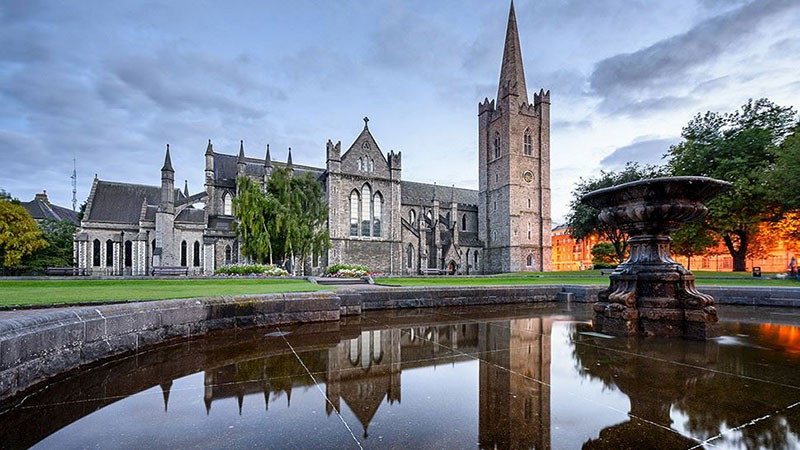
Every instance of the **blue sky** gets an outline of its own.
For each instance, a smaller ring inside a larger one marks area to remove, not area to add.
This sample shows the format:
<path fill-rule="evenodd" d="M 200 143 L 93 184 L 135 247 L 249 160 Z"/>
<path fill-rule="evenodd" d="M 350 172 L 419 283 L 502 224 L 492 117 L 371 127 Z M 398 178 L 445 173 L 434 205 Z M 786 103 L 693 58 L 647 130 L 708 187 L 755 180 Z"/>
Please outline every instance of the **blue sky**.
<path fill-rule="evenodd" d="M 295 163 L 323 166 L 327 139 L 349 146 L 369 116 L 371 129 L 383 151 L 403 151 L 403 179 L 477 188 L 477 102 L 495 95 L 508 10 L 508 1 L 281 1 L 58 2 L 7 0 L 0 3 L 0 187 L 25 201 L 44 188 L 55 203 L 69 206 L 72 159 L 78 159 L 78 200 L 86 199 L 95 172 L 102 179 L 158 185 L 165 144 L 170 143 L 177 182 L 188 179 L 190 192 L 203 189 L 203 153 L 209 137 L 218 152 L 235 153 L 242 138 L 248 155 L 262 157 L 268 142 L 274 159 L 284 159 L 291 145 Z M 552 90 L 552 181 L 554 221 L 565 217 L 572 188 L 577 179 L 621 166 L 626 161 L 658 162 L 671 143 L 677 142 L 681 128 L 696 112 L 733 110 L 751 98 L 766 96 L 780 104 L 800 107 L 800 2 L 793 0 L 604 0 L 517 0 L 516 7 L 528 88 Z"/>

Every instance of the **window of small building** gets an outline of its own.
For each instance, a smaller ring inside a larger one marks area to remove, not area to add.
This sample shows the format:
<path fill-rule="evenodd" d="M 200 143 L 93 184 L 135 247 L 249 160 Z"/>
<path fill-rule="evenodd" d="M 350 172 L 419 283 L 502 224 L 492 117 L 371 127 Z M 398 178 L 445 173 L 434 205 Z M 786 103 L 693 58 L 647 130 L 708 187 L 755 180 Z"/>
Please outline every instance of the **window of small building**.
<path fill-rule="evenodd" d="M 413 268 L 413 259 L 414 249 L 412 244 L 409 244 L 407 248 L 407 266 L 409 269 Z"/>
<path fill-rule="evenodd" d="M 181 250 L 180 265 L 184 267 L 188 266 L 187 261 L 187 244 L 185 240 L 181 242 Z"/>
<path fill-rule="evenodd" d="M 113 253 L 113 241 L 109 239 L 109 240 L 106 241 L 106 259 L 105 263 L 106 267 L 113 267 L 114 256 Z"/>
<path fill-rule="evenodd" d="M 225 264 L 227 265 L 231 264 L 232 258 L 232 251 L 230 245 L 226 245 L 225 248 Z"/>
<path fill-rule="evenodd" d="M 96 239 L 93 242 L 93 266 L 98 268 L 101 264 L 101 244 L 100 240 Z"/>
<path fill-rule="evenodd" d="M 125 241 L 124 248 L 124 263 L 125 267 L 132 267 L 132 242 L 128 240 L 129 241 Z"/>
<path fill-rule="evenodd" d="M 200 265 L 200 245 L 199 241 L 195 241 L 193 245 L 193 266 L 195 267 L 199 267 Z"/>

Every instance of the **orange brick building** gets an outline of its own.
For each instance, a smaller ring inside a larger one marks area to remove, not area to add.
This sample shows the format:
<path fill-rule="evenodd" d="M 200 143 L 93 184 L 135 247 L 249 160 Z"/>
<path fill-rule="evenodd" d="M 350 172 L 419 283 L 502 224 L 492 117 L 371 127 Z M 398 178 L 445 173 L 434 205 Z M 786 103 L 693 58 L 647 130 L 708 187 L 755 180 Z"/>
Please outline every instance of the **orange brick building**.
<path fill-rule="evenodd" d="M 595 244 L 602 241 L 596 235 L 585 239 L 575 239 L 570 235 L 568 226 L 562 225 L 553 229 L 552 236 L 553 259 L 552 265 L 553 271 L 564 271 L 587 270 L 592 268 L 592 259 L 591 250 Z M 764 257 L 758 258 L 747 258 L 747 270 L 751 271 L 753 267 L 760 267 L 763 272 L 786 272 L 790 261 L 793 255 L 800 262 L 800 242 L 782 240 L 778 239 L 774 241 Z M 687 257 L 673 255 L 674 259 L 691 270 L 702 271 L 732 271 L 733 265 L 733 260 L 722 241 L 715 250 L 706 256 L 699 256 L 693 257 L 690 265 Z"/>

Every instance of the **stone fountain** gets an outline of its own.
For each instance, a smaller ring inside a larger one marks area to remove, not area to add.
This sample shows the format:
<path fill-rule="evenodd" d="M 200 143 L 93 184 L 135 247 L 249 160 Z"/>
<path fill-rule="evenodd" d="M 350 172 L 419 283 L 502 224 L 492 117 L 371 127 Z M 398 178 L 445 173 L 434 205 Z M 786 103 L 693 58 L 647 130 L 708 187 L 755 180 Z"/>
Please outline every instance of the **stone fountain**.
<path fill-rule="evenodd" d="M 599 219 L 604 223 L 618 228 L 629 235 L 630 257 L 617 267 L 610 277 L 610 287 L 599 294 L 594 309 L 594 324 L 597 331 L 620 336 L 646 335 L 651 336 L 680 336 L 696 339 L 704 339 L 714 336 L 714 325 L 718 321 L 714 298 L 696 290 L 694 275 L 670 257 L 670 234 L 684 224 L 701 219 L 708 211 L 704 203 L 730 187 L 730 183 L 705 177 L 665 177 L 632 182 L 591 192 L 582 198 L 582 202 L 599 210 Z"/>

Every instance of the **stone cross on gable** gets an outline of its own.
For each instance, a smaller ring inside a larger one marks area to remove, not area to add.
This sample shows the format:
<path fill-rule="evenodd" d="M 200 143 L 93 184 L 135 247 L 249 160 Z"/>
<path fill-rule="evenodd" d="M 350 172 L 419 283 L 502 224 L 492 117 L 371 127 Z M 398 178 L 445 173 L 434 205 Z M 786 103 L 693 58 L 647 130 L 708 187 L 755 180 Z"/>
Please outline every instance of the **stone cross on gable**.
<path fill-rule="evenodd" d="M 365 123 L 365 129 L 369 127 L 368 126 L 369 118 L 365 116 L 363 119 L 363 120 Z"/>

